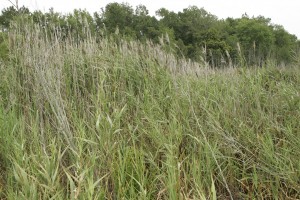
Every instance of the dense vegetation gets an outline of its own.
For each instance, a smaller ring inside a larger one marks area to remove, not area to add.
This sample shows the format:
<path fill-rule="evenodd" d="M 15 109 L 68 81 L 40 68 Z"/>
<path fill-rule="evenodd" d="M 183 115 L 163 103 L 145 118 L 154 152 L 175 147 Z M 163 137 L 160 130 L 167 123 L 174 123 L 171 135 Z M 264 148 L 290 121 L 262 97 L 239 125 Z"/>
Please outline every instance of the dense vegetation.
<path fill-rule="evenodd" d="M 204 9 L 193 6 L 185 9 L 181 12 L 176 13 L 163 8 L 157 11 L 157 18 L 150 16 L 146 7 L 141 5 L 134 8 L 127 4 L 109 3 L 101 12 L 97 12 L 92 15 L 84 10 L 74 10 L 74 13 L 64 14 L 56 13 L 52 8 L 49 12 L 43 13 L 39 11 L 30 12 L 27 8 L 23 7 L 17 10 L 12 6 L 3 10 L 0 19 L 0 25 L 3 30 L 8 30 L 10 23 L 8 23 L 22 13 L 22 19 L 26 18 L 35 22 L 48 29 L 54 28 L 50 26 L 60 27 L 62 36 L 66 37 L 71 32 L 76 32 L 79 41 L 85 35 L 82 31 L 82 27 L 88 27 L 92 34 L 101 37 L 113 34 L 118 32 L 118 37 L 137 40 L 144 42 L 150 39 L 156 43 L 161 43 L 161 39 L 168 41 L 166 48 L 173 53 L 180 57 L 185 57 L 200 62 L 204 62 L 213 67 L 236 66 L 246 65 L 249 66 L 264 66 L 269 62 L 279 65 L 283 65 L 290 64 L 293 60 L 293 55 L 299 51 L 300 43 L 296 36 L 289 33 L 280 25 L 271 24 L 271 19 L 262 16 L 254 17 L 250 17 L 245 14 L 240 18 L 236 19 L 228 18 L 224 20 L 218 18 Z"/>
<path fill-rule="evenodd" d="M 264 47 L 257 44 L 257 52 L 240 45 L 241 51 L 237 52 L 237 62 L 230 53 L 231 62 L 224 63 L 225 69 L 212 69 L 212 61 L 217 67 L 217 49 L 210 50 L 215 60 L 203 56 L 193 60 L 178 57 L 175 45 L 181 45 L 184 56 L 193 57 L 189 54 L 201 46 L 190 46 L 176 36 L 176 30 L 163 25 L 167 18 L 157 20 L 145 14 L 145 19 L 157 24 L 158 29 L 149 27 L 142 35 L 129 25 L 119 26 L 116 32 L 115 26 L 98 27 L 101 21 L 113 18 L 108 14 L 110 5 L 125 9 L 127 5 L 109 4 L 103 14 L 95 17 L 78 17 L 89 14 L 81 10 L 65 16 L 52 12 L 44 14 L 40 12 L 29 13 L 25 8 L 21 9 L 24 14 L 21 18 L 14 14 L 14 20 L 9 20 L 10 26 L 3 29 L 1 36 L 0 83 L 0 199 L 190 199 L 300 199 L 300 123 L 300 56 L 288 54 L 289 62 L 293 61 L 293 67 L 278 67 L 276 61 L 287 57 L 278 58 L 280 54 L 273 49 L 265 58 Z M 258 18 L 245 18 L 220 21 L 208 14 L 217 23 L 257 23 Z M 284 41 L 282 47 L 290 49 L 295 43 L 296 39 L 281 28 L 283 35 L 292 40 L 289 48 Z M 260 59 L 272 59 L 272 63 L 264 60 L 264 67 L 248 67 L 251 61 L 253 66 L 259 65 Z M 189 9 L 180 14 L 160 10 L 162 15 L 178 16 L 193 8 Z M 140 12 L 136 12 L 132 20 L 142 19 L 136 17 Z M 150 37 L 151 32 L 159 31 L 156 36 Z M 237 30 L 233 30 L 237 38 L 240 37 Z M 276 30 L 265 24 L 271 32 Z M 230 46 L 224 39 L 220 43 Z M 6 18 L 1 18 L 2 27 Z M 240 63 L 240 67 L 232 67 Z"/>

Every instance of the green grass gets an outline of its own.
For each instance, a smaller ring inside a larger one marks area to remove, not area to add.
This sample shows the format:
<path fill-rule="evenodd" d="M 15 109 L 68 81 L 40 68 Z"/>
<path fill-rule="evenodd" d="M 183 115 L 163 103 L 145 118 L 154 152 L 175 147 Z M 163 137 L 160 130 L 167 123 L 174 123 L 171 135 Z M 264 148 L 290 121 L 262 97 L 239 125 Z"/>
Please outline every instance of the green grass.
<path fill-rule="evenodd" d="M 97 43 L 94 37 L 78 43 L 71 37 L 61 40 L 58 36 L 46 37 L 39 27 L 32 28 L 26 26 L 23 29 L 9 32 L 10 60 L 0 63 L 0 71 L 3 77 L 0 81 L 0 162 L 0 199 L 213 199 L 300 199 L 300 122 L 300 72 L 299 67 L 280 69 L 272 67 L 260 69 L 226 69 L 218 71 L 205 68 L 199 64 L 177 59 L 150 42 L 144 45 L 137 42 L 118 41 L 118 46 L 112 39 L 103 38 Z"/>

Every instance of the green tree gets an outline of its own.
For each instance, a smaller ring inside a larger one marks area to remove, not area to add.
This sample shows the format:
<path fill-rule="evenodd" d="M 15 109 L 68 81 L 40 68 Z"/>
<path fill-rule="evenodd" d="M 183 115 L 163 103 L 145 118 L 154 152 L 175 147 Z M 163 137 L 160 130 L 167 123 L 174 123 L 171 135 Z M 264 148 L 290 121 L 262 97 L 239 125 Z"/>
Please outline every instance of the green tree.
<path fill-rule="evenodd" d="M 135 33 L 133 29 L 132 30 L 133 24 L 134 12 L 132 7 L 128 4 L 122 3 L 123 4 L 115 3 L 109 3 L 102 12 L 101 17 L 101 22 L 100 26 L 104 26 L 102 25 L 104 24 L 109 33 L 115 33 L 116 31 L 120 33 L 121 35 L 125 35 L 134 37 Z"/>
<path fill-rule="evenodd" d="M 77 38 L 78 41 L 84 39 L 90 34 L 95 35 L 96 31 L 96 24 L 94 19 L 86 10 L 76 9 L 74 11 L 66 16 L 65 16 L 63 24 L 64 24 L 63 27 L 66 27 L 67 31 L 73 34 L 75 38 Z"/>
<path fill-rule="evenodd" d="M 178 13 L 171 12 L 163 8 L 157 11 L 157 15 L 161 17 L 160 23 L 164 26 L 168 27 L 174 31 L 175 39 L 182 50 L 185 56 L 199 61 L 204 57 L 206 57 L 206 53 L 205 48 L 209 52 L 211 52 L 209 60 L 213 63 L 212 59 L 213 59 L 215 53 L 220 54 L 225 48 L 226 44 L 222 40 L 219 33 L 219 29 L 217 29 L 217 24 L 218 20 L 217 17 L 209 13 L 203 8 L 199 8 L 195 6 L 191 6 Z"/>
<path fill-rule="evenodd" d="M 10 22 L 14 20 L 17 16 L 22 15 L 29 15 L 30 13 L 29 9 L 23 6 L 18 10 L 13 6 L 9 6 L 11 7 L 5 8 L 3 9 L 1 14 L 0 17 L 0 24 L 2 31 L 7 30 L 9 28 L 10 24 Z"/>
<path fill-rule="evenodd" d="M 133 28 L 135 32 L 137 39 L 144 41 L 148 39 L 158 42 L 158 39 L 161 34 L 159 27 L 159 23 L 157 19 L 154 17 L 149 16 L 149 12 L 145 6 L 144 5 L 141 5 L 137 6 L 134 14 L 133 23 Z"/>
<path fill-rule="evenodd" d="M 273 46 L 275 39 L 273 31 L 271 26 L 269 26 L 270 20 L 260 16 L 256 18 L 250 18 L 247 16 L 243 16 L 238 22 L 236 26 L 236 33 L 248 64 L 251 65 L 257 65 L 262 66 L 264 62 L 268 59 L 272 51 Z"/>
<path fill-rule="evenodd" d="M 275 43 L 275 47 L 274 51 L 275 57 L 278 63 L 280 64 L 284 63 L 285 64 L 291 62 L 293 58 L 293 53 L 297 51 L 297 37 L 294 35 L 289 34 L 282 26 L 276 25 L 274 27 Z"/>

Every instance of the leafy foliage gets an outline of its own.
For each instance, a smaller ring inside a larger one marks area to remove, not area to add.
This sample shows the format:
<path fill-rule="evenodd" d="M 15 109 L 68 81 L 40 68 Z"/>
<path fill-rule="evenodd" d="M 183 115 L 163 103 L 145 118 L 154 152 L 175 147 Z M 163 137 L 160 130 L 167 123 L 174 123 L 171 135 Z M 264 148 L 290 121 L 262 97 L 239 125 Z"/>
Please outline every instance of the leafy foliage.
<path fill-rule="evenodd" d="M 224 20 L 218 18 L 204 9 L 195 6 L 191 6 L 177 13 L 168 10 L 164 8 L 159 9 L 156 13 L 158 18 L 149 15 L 149 12 L 144 5 L 140 5 L 135 8 L 126 3 L 110 3 L 99 12 L 97 12 L 92 15 L 84 10 L 74 10 L 72 13 L 64 15 L 56 12 L 52 9 L 45 13 L 38 11 L 31 13 L 27 8 L 23 7 L 17 10 L 13 7 L 9 7 L 3 10 L 0 16 L 0 26 L 4 32 L 9 28 L 10 22 L 17 20 L 19 15 L 26 15 L 26 18 L 45 27 L 45 29 L 50 30 L 58 27 L 63 30 L 60 37 L 67 37 L 68 34 L 76 32 L 78 41 L 85 39 L 87 29 L 91 35 L 96 35 L 100 37 L 107 35 L 117 38 L 125 38 L 128 40 L 136 39 L 144 42 L 150 40 L 165 46 L 166 50 L 175 54 L 179 57 L 184 57 L 189 58 L 195 61 L 203 61 L 211 67 L 236 66 L 244 65 L 249 66 L 264 66 L 267 62 L 271 61 L 282 65 L 291 63 L 293 59 L 291 52 L 298 52 L 299 44 L 297 37 L 287 32 L 282 26 L 272 24 L 271 19 L 260 16 L 250 18 L 246 13 L 242 17 L 236 19 L 228 18 Z"/>

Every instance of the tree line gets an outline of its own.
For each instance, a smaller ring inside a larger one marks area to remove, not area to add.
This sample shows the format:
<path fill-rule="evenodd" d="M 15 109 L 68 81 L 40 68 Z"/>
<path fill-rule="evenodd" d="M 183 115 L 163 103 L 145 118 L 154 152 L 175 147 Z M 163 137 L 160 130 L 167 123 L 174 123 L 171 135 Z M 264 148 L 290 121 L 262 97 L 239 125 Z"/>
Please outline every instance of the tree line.
<path fill-rule="evenodd" d="M 103 37 L 112 37 L 145 42 L 148 40 L 164 45 L 165 49 L 175 54 L 179 57 L 183 57 L 191 59 L 195 61 L 202 62 L 212 67 L 235 66 L 264 66 L 269 62 L 273 62 L 278 65 L 285 65 L 293 62 L 293 56 L 300 51 L 300 42 L 295 35 L 291 34 L 285 30 L 283 26 L 271 23 L 271 19 L 262 16 L 254 17 L 249 17 L 246 13 L 239 18 L 218 19 L 218 17 L 201 8 L 194 6 L 189 7 L 177 13 L 163 8 L 156 11 L 156 17 L 149 15 L 149 11 L 144 5 L 140 5 L 134 8 L 128 4 L 124 3 L 110 3 L 103 8 L 98 12 L 91 14 L 85 10 L 74 10 L 72 13 L 64 14 L 56 12 L 52 9 L 45 13 L 38 11 L 30 12 L 28 8 L 22 7 L 17 9 L 13 6 L 3 9 L 0 18 L 0 26 L 1 30 L 0 41 L 2 47 L 5 33 L 10 28 L 13 21 L 22 20 L 30 21 L 43 27 L 48 31 L 60 30 L 61 37 L 66 37 L 71 34 L 79 40 L 85 39 L 87 30 L 92 36 Z M 0 53 L 6 52 L 3 47 Z"/>

